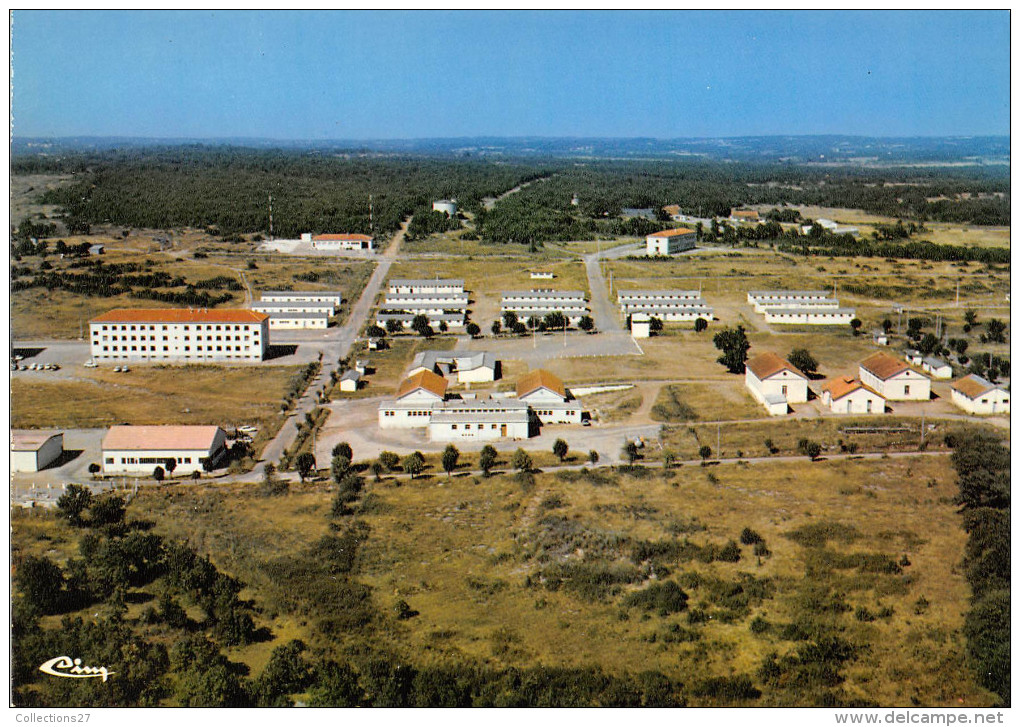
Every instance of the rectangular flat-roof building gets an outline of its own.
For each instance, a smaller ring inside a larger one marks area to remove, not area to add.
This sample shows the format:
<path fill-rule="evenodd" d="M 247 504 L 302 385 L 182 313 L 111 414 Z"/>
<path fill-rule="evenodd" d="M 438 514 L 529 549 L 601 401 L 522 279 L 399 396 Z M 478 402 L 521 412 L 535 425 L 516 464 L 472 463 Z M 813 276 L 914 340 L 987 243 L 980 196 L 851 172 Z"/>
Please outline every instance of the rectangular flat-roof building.
<path fill-rule="evenodd" d="M 757 312 L 765 312 L 772 308 L 835 308 L 839 307 L 839 300 L 831 298 L 817 299 L 780 298 L 778 299 L 769 299 L 757 300 L 752 303 Z"/>
<path fill-rule="evenodd" d="M 659 256 L 672 255 L 679 252 L 692 249 L 696 246 L 697 236 L 696 232 L 687 228 L 677 228 L 649 234 L 646 238 L 646 254 L 650 256 Z"/>
<path fill-rule="evenodd" d="M 38 472 L 60 458 L 63 453 L 63 432 L 27 430 L 11 430 L 11 456 L 10 469 L 11 473 L 20 472 Z"/>
<path fill-rule="evenodd" d="M 428 426 L 429 439 L 438 442 L 448 442 L 466 440 L 527 439 L 530 434 L 530 412 L 527 403 L 511 400 L 480 399 L 476 400 L 455 400 L 436 405 L 432 410 Z"/>
<path fill-rule="evenodd" d="M 501 312 L 513 311 L 523 321 L 531 317 L 541 318 L 550 313 L 561 313 L 566 317 L 571 325 L 578 323 L 582 317 L 589 313 L 585 293 L 580 290 L 556 290 L 535 289 L 528 291 L 506 291 L 501 296 Z"/>
<path fill-rule="evenodd" d="M 305 242 L 311 242 L 313 249 L 327 251 L 356 251 L 363 250 L 370 251 L 374 249 L 374 237 L 362 234 L 319 234 L 303 233 L 301 239 Z"/>
<path fill-rule="evenodd" d="M 396 308 L 426 304 L 437 305 L 442 308 L 461 309 L 467 308 L 469 301 L 468 293 L 445 293 L 433 292 L 431 293 L 388 293 L 384 298 L 383 307 Z"/>
<path fill-rule="evenodd" d="M 766 322 L 780 324 L 819 325 L 834 325 L 849 324 L 855 317 L 855 309 L 851 308 L 831 307 L 815 307 L 804 306 L 791 308 L 765 307 L 764 316 Z"/>
<path fill-rule="evenodd" d="M 173 459 L 176 464 L 176 473 L 188 473 L 202 470 L 207 459 L 214 467 L 226 451 L 226 434 L 219 426 L 117 426 L 110 427 L 102 442 L 103 472 L 108 475 L 127 474 L 151 476 L 157 466 L 166 467 L 167 460 Z"/>
<path fill-rule="evenodd" d="M 481 351 L 448 351 L 426 350 L 416 354 L 412 362 L 408 375 L 412 375 L 421 371 L 430 371 L 446 377 L 455 375 L 459 383 L 491 382 L 499 378 L 500 362 L 492 353 Z"/>
<path fill-rule="evenodd" d="M 465 293 L 464 281 L 460 279 L 440 279 L 391 279 L 388 283 L 388 293 L 393 294 L 440 293 Z"/>
<path fill-rule="evenodd" d="M 324 313 L 331 316 L 337 309 L 332 301 L 267 301 L 252 302 L 251 309 L 255 311 L 269 314 L 280 313 Z"/>
<path fill-rule="evenodd" d="M 283 330 L 328 329 L 330 315 L 325 312 L 271 312 L 269 322 L 270 330 Z"/>
<path fill-rule="evenodd" d="M 263 291 L 260 297 L 262 302 L 306 302 L 329 303 L 333 304 L 335 310 L 341 306 L 343 299 L 342 293 L 338 291 Z"/>
<path fill-rule="evenodd" d="M 167 362 L 172 361 L 239 362 L 264 360 L 269 343 L 269 316 L 265 313 L 247 310 L 168 309 L 115 309 L 90 320 L 90 350 L 93 361 Z"/>
<path fill-rule="evenodd" d="M 752 304 L 758 301 L 801 300 L 822 300 L 828 298 L 829 294 L 828 291 L 810 290 L 757 290 L 747 292 L 747 301 Z"/>

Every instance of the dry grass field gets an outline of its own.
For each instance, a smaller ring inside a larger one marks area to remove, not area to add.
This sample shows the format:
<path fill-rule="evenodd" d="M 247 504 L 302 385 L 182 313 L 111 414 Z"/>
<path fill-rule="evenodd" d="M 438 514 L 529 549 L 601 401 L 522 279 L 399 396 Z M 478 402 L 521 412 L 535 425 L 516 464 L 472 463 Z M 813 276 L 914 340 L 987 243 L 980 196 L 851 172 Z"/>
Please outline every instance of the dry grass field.
<path fill-rule="evenodd" d="M 199 365 L 173 366 L 134 366 L 128 373 L 115 373 L 109 368 L 100 368 L 77 374 L 70 380 L 40 380 L 22 375 L 11 380 L 11 414 L 13 427 L 64 427 L 73 428 L 100 427 L 125 422 L 133 424 L 209 424 L 230 425 L 253 424 L 262 427 L 276 417 L 289 381 L 297 374 L 301 367 L 226 367 Z"/>
<path fill-rule="evenodd" d="M 600 476 L 543 474 L 524 484 L 512 476 L 435 478 L 372 484 L 354 514 L 368 526 L 368 537 L 359 550 L 354 578 L 371 587 L 371 603 L 387 626 L 373 630 L 374 645 L 415 662 L 438 665 L 469 662 L 501 667 L 600 665 L 612 674 L 657 669 L 683 682 L 689 705 L 705 706 L 716 702 L 691 687 L 711 678 L 747 675 L 763 695 L 742 705 L 815 705 L 831 687 L 805 681 L 796 687 L 766 680 L 761 668 L 771 654 L 802 654 L 807 644 L 835 638 L 851 647 L 852 656 L 836 666 L 843 679 L 840 698 L 890 706 L 986 706 L 995 700 L 975 684 L 965 664 L 961 627 L 969 590 L 957 566 L 966 537 L 954 505 L 955 481 L 943 457 L 894 460 L 780 463 L 624 474 L 599 469 Z M 262 563 L 303 552 L 328 531 L 330 494 L 308 485 L 280 498 L 262 498 L 255 487 L 163 487 L 145 491 L 130 509 L 154 521 L 157 533 L 185 540 L 221 568 L 249 584 L 240 596 L 254 599 L 260 610 L 259 623 L 274 632 L 271 641 L 231 650 L 230 656 L 259 671 L 273 647 L 295 637 L 338 654 L 357 647 L 362 635 L 355 631 L 324 638 L 309 619 L 279 607 Z M 58 559 L 72 555 L 61 528 L 43 530 L 20 513 L 12 530 L 17 549 L 53 551 Z M 629 595 L 662 581 L 676 581 L 687 595 L 686 606 L 677 611 L 628 605 Z M 736 563 L 705 555 L 738 538 L 745 527 L 758 533 L 769 554 L 757 557 L 743 544 Z M 677 555 L 634 555 L 656 543 L 684 544 Z M 419 615 L 397 622 L 391 607 L 404 599 Z M 607 581 L 590 579 L 593 573 L 617 574 Z"/>

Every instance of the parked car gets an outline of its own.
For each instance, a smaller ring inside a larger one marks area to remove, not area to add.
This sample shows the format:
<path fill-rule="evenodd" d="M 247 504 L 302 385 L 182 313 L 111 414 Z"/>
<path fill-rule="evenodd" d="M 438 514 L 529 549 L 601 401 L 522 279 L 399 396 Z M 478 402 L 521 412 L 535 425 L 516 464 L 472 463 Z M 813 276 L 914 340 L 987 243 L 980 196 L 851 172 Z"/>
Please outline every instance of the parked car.
<path fill-rule="evenodd" d="M 118 373 L 122 371 L 122 368 L 119 366 L 115 366 L 113 370 L 114 372 L 118 372 Z"/>
<path fill-rule="evenodd" d="M 91 360 L 89 360 L 85 362 L 84 361 L 83 366 L 87 368 L 98 368 L 98 364 Z"/>

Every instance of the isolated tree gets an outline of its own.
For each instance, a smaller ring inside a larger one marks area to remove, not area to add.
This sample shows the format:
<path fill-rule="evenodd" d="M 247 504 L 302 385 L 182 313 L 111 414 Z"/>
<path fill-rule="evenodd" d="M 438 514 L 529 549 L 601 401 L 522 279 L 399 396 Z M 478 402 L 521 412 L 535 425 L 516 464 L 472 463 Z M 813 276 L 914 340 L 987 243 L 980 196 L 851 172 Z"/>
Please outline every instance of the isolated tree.
<path fill-rule="evenodd" d="M 663 324 L 662 320 L 656 317 L 650 317 L 649 324 L 649 330 L 652 332 L 661 332 L 663 328 Z"/>
<path fill-rule="evenodd" d="M 662 458 L 663 462 L 663 466 L 666 470 L 672 468 L 675 463 L 677 459 L 676 453 L 668 449 L 663 451 Z"/>
<path fill-rule="evenodd" d="M 588 454 L 588 460 L 590 464 L 595 465 L 599 460 L 599 453 L 595 450 L 590 450 Z"/>
<path fill-rule="evenodd" d="M 379 453 L 378 458 L 379 463 L 383 465 L 388 471 L 392 471 L 398 467 L 400 460 L 399 456 L 395 453 L 390 451 L 383 451 Z"/>
<path fill-rule="evenodd" d="M 439 328 L 440 332 L 444 333 L 448 332 L 448 325 L 446 321 L 440 321 Z"/>
<path fill-rule="evenodd" d="M 816 442 L 809 442 L 805 448 L 805 453 L 811 460 L 815 460 L 820 456 L 821 452 L 821 445 Z"/>
<path fill-rule="evenodd" d="M 92 503 L 92 493 L 88 488 L 75 484 L 69 484 L 64 493 L 57 500 L 57 508 L 72 526 L 81 526 L 84 522 L 83 515 Z"/>
<path fill-rule="evenodd" d="M 882 328 L 884 333 L 888 335 L 891 331 L 893 324 L 890 319 L 887 318 L 882 321 Z"/>
<path fill-rule="evenodd" d="M 332 448 L 331 455 L 334 457 L 340 455 L 345 457 L 349 460 L 353 461 L 353 452 L 351 446 L 346 442 L 339 442 Z"/>
<path fill-rule="evenodd" d="M 818 366 L 817 362 L 807 349 L 798 348 L 791 351 L 788 356 L 788 361 L 802 372 L 809 377 L 817 372 Z"/>
<path fill-rule="evenodd" d="M 489 476 L 497 461 L 498 454 L 496 449 L 490 445 L 485 445 L 482 449 L 479 456 L 479 466 L 482 470 L 485 476 Z"/>
<path fill-rule="evenodd" d="M 434 333 L 428 319 L 424 314 L 416 314 L 412 321 L 411 328 L 421 336 L 427 338 L 433 337 Z"/>
<path fill-rule="evenodd" d="M 441 459 L 442 467 L 449 477 L 456 468 L 457 466 L 460 454 L 458 449 L 452 444 L 448 444 L 442 454 Z"/>
<path fill-rule="evenodd" d="M 930 333 L 925 333 L 918 345 L 918 348 L 923 355 L 931 355 L 941 348 L 941 344 L 934 334 Z"/>
<path fill-rule="evenodd" d="M 712 453 L 711 447 L 707 445 L 702 445 L 699 449 L 699 455 L 703 461 L 711 457 Z"/>
<path fill-rule="evenodd" d="M 748 350 L 750 345 L 743 327 L 738 325 L 736 329 L 725 329 L 715 334 L 713 341 L 715 347 L 724 353 L 718 358 L 718 362 L 726 366 L 728 371 L 732 373 L 743 373 Z"/>
<path fill-rule="evenodd" d="M 392 335 L 401 332 L 403 328 L 403 324 L 398 320 L 394 319 L 390 319 L 386 321 L 385 327 L 387 332 Z"/>
<path fill-rule="evenodd" d="M 519 336 L 523 335 L 527 333 L 527 326 L 522 322 L 518 321 L 513 325 L 512 329 L 515 334 Z"/>
<path fill-rule="evenodd" d="M 310 452 L 303 452 L 296 458 L 295 465 L 302 484 L 308 476 L 316 467 L 316 460 L 314 454 Z"/>
<path fill-rule="evenodd" d="M 859 318 L 854 318 L 850 323 L 851 328 L 854 336 L 859 336 L 861 327 L 862 327 L 863 323 Z"/>
<path fill-rule="evenodd" d="M 330 473 L 334 484 L 339 485 L 343 478 L 350 470 L 351 466 L 351 459 L 343 454 L 338 454 L 332 457 L 330 468 Z"/>
<path fill-rule="evenodd" d="M 90 517 L 90 526 L 97 527 L 108 525 L 114 525 L 123 522 L 126 510 L 125 500 L 120 496 L 109 494 L 94 499 L 89 511 Z"/>
<path fill-rule="evenodd" d="M 561 438 L 555 439 L 552 449 L 553 453 L 558 457 L 560 462 L 562 463 L 567 455 L 569 448 L 567 442 Z"/>
<path fill-rule="evenodd" d="M 628 440 L 622 450 L 624 456 L 631 465 L 635 462 L 638 457 L 638 448 L 635 442 Z"/>
<path fill-rule="evenodd" d="M 972 327 L 977 325 L 977 313 L 973 310 L 968 310 L 964 312 L 964 317 L 966 324 Z"/>
<path fill-rule="evenodd" d="M 177 467 L 177 463 L 176 458 L 167 458 L 164 464 L 168 476 L 172 477 L 173 473 Z"/>
<path fill-rule="evenodd" d="M 476 338 L 481 332 L 480 328 L 477 324 L 473 322 L 469 322 L 466 326 L 465 330 L 467 334 L 473 338 Z"/>
<path fill-rule="evenodd" d="M 386 334 L 386 330 L 382 328 L 375 324 L 371 324 L 366 330 L 366 336 L 373 338 L 383 338 Z"/>
<path fill-rule="evenodd" d="M 405 473 L 409 474 L 412 480 L 423 471 L 425 463 L 424 457 L 421 453 L 416 451 L 404 457 L 402 461 L 402 466 Z"/>
<path fill-rule="evenodd" d="M 707 329 L 708 323 L 704 318 L 698 317 L 695 322 L 694 327 L 695 332 L 701 332 Z"/>
<path fill-rule="evenodd" d="M 527 472 L 531 470 L 533 465 L 532 458 L 523 449 L 518 448 L 511 457 L 511 466 L 518 471 Z"/>
<path fill-rule="evenodd" d="M 595 329 L 595 324 L 593 319 L 590 315 L 582 316 L 578 323 L 578 328 L 586 333 L 591 331 Z"/>
<path fill-rule="evenodd" d="M 94 477 L 99 474 L 101 470 L 101 466 L 97 463 L 90 463 L 88 467 L 88 472 Z"/>
<path fill-rule="evenodd" d="M 501 332 L 502 328 L 500 322 L 497 320 L 492 322 L 491 331 L 494 336 L 498 336 Z"/>
<path fill-rule="evenodd" d="M 518 315 L 513 311 L 505 311 L 502 313 L 503 325 L 508 329 L 515 329 L 518 322 Z"/>
<path fill-rule="evenodd" d="M 162 466 L 156 466 L 153 471 L 153 479 L 158 482 L 162 482 L 165 477 L 165 472 Z"/>
<path fill-rule="evenodd" d="M 386 471 L 382 463 L 377 460 L 372 462 L 370 468 L 373 473 L 376 482 L 380 482 L 382 474 Z"/>
<path fill-rule="evenodd" d="M 986 331 L 987 329 L 987 341 L 995 343 L 1005 343 L 1005 339 L 1004 335 L 1006 330 L 1006 326 L 1004 322 L 998 319 L 993 318 L 988 321 Z"/>

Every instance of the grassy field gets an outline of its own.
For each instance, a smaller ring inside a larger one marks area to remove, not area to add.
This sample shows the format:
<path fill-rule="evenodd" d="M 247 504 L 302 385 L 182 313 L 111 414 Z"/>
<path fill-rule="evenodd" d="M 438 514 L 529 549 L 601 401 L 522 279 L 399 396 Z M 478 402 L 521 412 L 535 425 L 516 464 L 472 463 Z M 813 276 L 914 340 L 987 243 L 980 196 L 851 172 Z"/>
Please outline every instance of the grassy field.
<path fill-rule="evenodd" d="M 175 424 L 264 425 L 276 416 L 289 381 L 297 374 L 301 367 L 225 367 L 200 365 L 172 366 L 134 366 L 128 373 L 115 373 L 109 368 L 92 369 L 70 380 L 54 381 L 38 381 L 27 376 L 18 376 L 11 380 L 11 414 L 13 427 L 63 427 L 74 428 L 101 427 L 123 422 L 134 424 Z"/>
<path fill-rule="evenodd" d="M 969 591 L 957 567 L 965 539 L 954 504 L 955 484 L 944 458 L 919 459 L 684 468 L 668 473 L 541 475 L 522 485 L 515 477 L 437 477 L 409 483 L 371 483 L 358 517 L 370 533 L 358 552 L 356 578 L 372 588 L 372 604 L 388 625 L 372 629 L 373 646 L 421 663 L 444 664 L 471 662 L 496 667 L 600 665 L 612 674 L 656 669 L 682 681 L 692 707 L 719 703 L 699 686 L 711 678 L 747 675 L 762 697 L 721 703 L 767 705 L 816 705 L 826 694 L 888 706 L 985 706 L 994 701 L 967 672 L 960 629 Z M 262 499 L 251 488 L 163 488 L 146 491 L 132 507 L 156 522 L 155 532 L 186 540 L 221 568 L 250 584 L 240 595 L 254 599 L 274 639 L 230 652 L 258 673 L 272 647 L 294 637 L 336 653 L 360 648 L 357 629 L 325 639 L 309 618 L 280 607 L 262 564 L 268 559 L 300 554 L 327 531 L 330 494 L 305 485 L 282 498 Z M 760 669 L 770 654 L 797 655 L 810 644 L 836 637 L 854 656 L 835 665 L 844 681 L 839 689 L 812 681 L 808 670 L 771 682 Z M 644 608 L 631 595 L 664 580 L 678 582 L 687 596 L 686 608 Z M 755 557 L 744 544 L 735 563 L 714 557 L 748 527 L 766 543 L 768 555 Z M 14 524 L 14 541 L 61 551 L 59 542 L 35 543 L 21 517 Z M 655 555 L 654 543 L 678 543 L 697 556 Z M 419 615 L 401 622 L 388 615 L 397 600 L 405 600 Z M 591 573 L 616 574 L 591 580 Z"/>
<path fill-rule="evenodd" d="M 493 256 L 506 257 L 518 257 L 531 261 L 554 261 L 562 259 L 570 254 L 551 243 L 542 246 L 534 253 L 530 253 L 525 246 L 513 244 L 489 243 L 478 240 L 465 240 L 460 238 L 468 230 L 464 230 L 434 235 L 422 240 L 404 241 L 401 246 L 402 252 L 410 254 L 454 256 L 489 257 Z"/>

